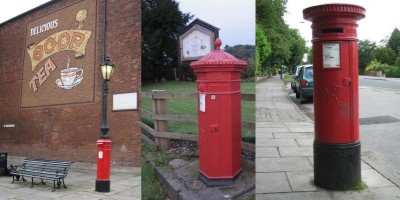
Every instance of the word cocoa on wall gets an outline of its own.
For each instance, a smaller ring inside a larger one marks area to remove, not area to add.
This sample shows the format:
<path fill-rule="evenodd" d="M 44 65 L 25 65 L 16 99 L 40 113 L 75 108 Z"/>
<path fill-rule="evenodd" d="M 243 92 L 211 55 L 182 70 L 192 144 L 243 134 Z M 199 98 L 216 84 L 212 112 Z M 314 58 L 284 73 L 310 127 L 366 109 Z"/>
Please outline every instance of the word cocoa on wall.
<path fill-rule="evenodd" d="M 38 18 L 31 20 L 26 23 L 26 28 L 23 71 L 21 91 L 21 108 L 49 106 L 68 104 L 90 102 L 94 101 L 95 50 L 96 24 L 96 1 L 86 0 L 71 5 Z"/>

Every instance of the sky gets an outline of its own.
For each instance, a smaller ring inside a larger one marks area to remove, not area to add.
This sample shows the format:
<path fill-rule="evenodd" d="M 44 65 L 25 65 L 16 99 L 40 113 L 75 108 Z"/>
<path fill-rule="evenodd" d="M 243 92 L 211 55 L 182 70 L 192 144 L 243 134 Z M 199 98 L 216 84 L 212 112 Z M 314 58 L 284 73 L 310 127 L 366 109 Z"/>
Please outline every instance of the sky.
<path fill-rule="evenodd" d="M 231 46 L 241 44 L 246 44 L 255 45 L 255 0 L 176 0 L 179 4 L 180 9 L 184 14 L 189 12 L 194 16 L 192 20 L 198 18 L 210 24 L 219 28 L 219 36 L 222 42 L 222 47 L 226 45 Z"/>
<path fill-rule="evenodd" d="M 292 28 L 299 29 L 300 34 L 307 42 L 307 46 L 311 46 L 312 33 L 311 30 L 311 22 L 304 20 L 302 12 L 307 7 L 329 3 L 343 3 L 359 5 L 366 9 L 365 18 L 358 21 L 359 28 L 357 29 L 358 39 L 363 40 L 367 39 L 374 42 L 379 45 L 381 40 L 389 37 L 395 28 L 400 28 L 400 14 L 399 10 L 400 2 L 392 0 L 316 0 L 288 0 L 287 5 L 287 12 L 284 17 L 285 22 Z"/>
<path fill-rule="evenodd" d="M 9 0 L 7 1 L 2 1 L 0 5 L 0 23 L 2 23 L 12 18 L 43 4 L 49 1 L 50 0 Z"/>

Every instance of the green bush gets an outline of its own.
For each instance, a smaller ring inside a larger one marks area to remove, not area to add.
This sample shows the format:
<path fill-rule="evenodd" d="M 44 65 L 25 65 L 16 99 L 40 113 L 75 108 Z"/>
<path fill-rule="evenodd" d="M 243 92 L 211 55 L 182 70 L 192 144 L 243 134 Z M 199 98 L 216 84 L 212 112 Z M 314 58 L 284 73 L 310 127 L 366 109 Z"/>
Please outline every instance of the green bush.
<path fill-rule="evenodd" d="M 380 62 L 375 59 L 371 61 L 365 69 L 365 71 L 378 71 L 380 70 L 376 70 L 382 66 L 382 64 Z"/>
<path fill-rule="evenodd" d="M 400 66 L 389 66 L 387 67 L 383 70 L 386 76 L 387 77 L 391 77 L 400 78 Z"/>

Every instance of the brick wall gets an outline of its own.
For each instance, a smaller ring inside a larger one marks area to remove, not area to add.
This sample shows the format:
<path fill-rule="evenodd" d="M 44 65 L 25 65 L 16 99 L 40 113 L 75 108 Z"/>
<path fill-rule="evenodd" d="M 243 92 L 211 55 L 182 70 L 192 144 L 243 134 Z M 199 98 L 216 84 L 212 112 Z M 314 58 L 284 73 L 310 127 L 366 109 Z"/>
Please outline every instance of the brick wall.
<path fill-rule="evenodd" d="M 100 137 L 101 113 L 101 101 L 102 79 L 98 66 L 103 62 L 102 40 L 103 36 L 103 0 L 97 0 L 97 30 L 96 34 L 94 102 L 31 108 L 21 108 L 20 104 L 21 96 L 22 71 L 25 49 L 26 23 L 31 20 L 63 8 L 67 6 L 82 1 L 80 0 L 63 0 L 53 2 L 33 10 L 19 17 L 0 25 L 0 145 L 0 150 L 6 150 L 10 156 L 19 156 L 69 160 L 77 162 L 95 163 L 97 152 L 96 140 Z M 140 142 L 140 127 L 138 123 L 140 115 L 140 110 L 130 111 L 112 111 L 112 98 L 113 94 L 136 92 L 140 95 L 141 53 L 141 16 L 139 0 L 107 0 L 106 54 L 110 56 L 112 62 L 116 67 L 109 86 L 108 113 L 108 123 L 110 130 L 109 134 L 113 142 L 112 147 L 112 164 L 124 166 L 140 166 L 141 147 Z M 15 128 L 5 128 L 2 124 L 15 124 Z M 52 94 L 48 94 L 50 99 Z"/>

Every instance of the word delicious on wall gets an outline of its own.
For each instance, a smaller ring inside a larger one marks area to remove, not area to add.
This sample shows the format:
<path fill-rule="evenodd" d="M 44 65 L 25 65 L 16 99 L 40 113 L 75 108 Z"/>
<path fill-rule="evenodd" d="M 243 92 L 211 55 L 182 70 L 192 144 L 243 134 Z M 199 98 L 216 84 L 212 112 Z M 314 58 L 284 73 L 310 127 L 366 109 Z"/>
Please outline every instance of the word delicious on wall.
<path fill-rule="evenodd" d="M 47 31 L 52 29 L 57 28 L 58 24 L 58 19 L 54 20 L 50 22 L 44 24 L 33 28 L 31 28 L 31 36 L 39 34 L 39 33 Z"/>
<path fill-rule="evenodd" d="M 84 0 L 49 13 L 37 19 L 27 22 L 26 29 L 25 47 L 26 51 L 24 60 L 21 103 L 21 107 L 31 107 L 57 105 L 90 102 L 94 101 L 95 31 L 96 27 L 96 1 L 88 0 Z"/>

